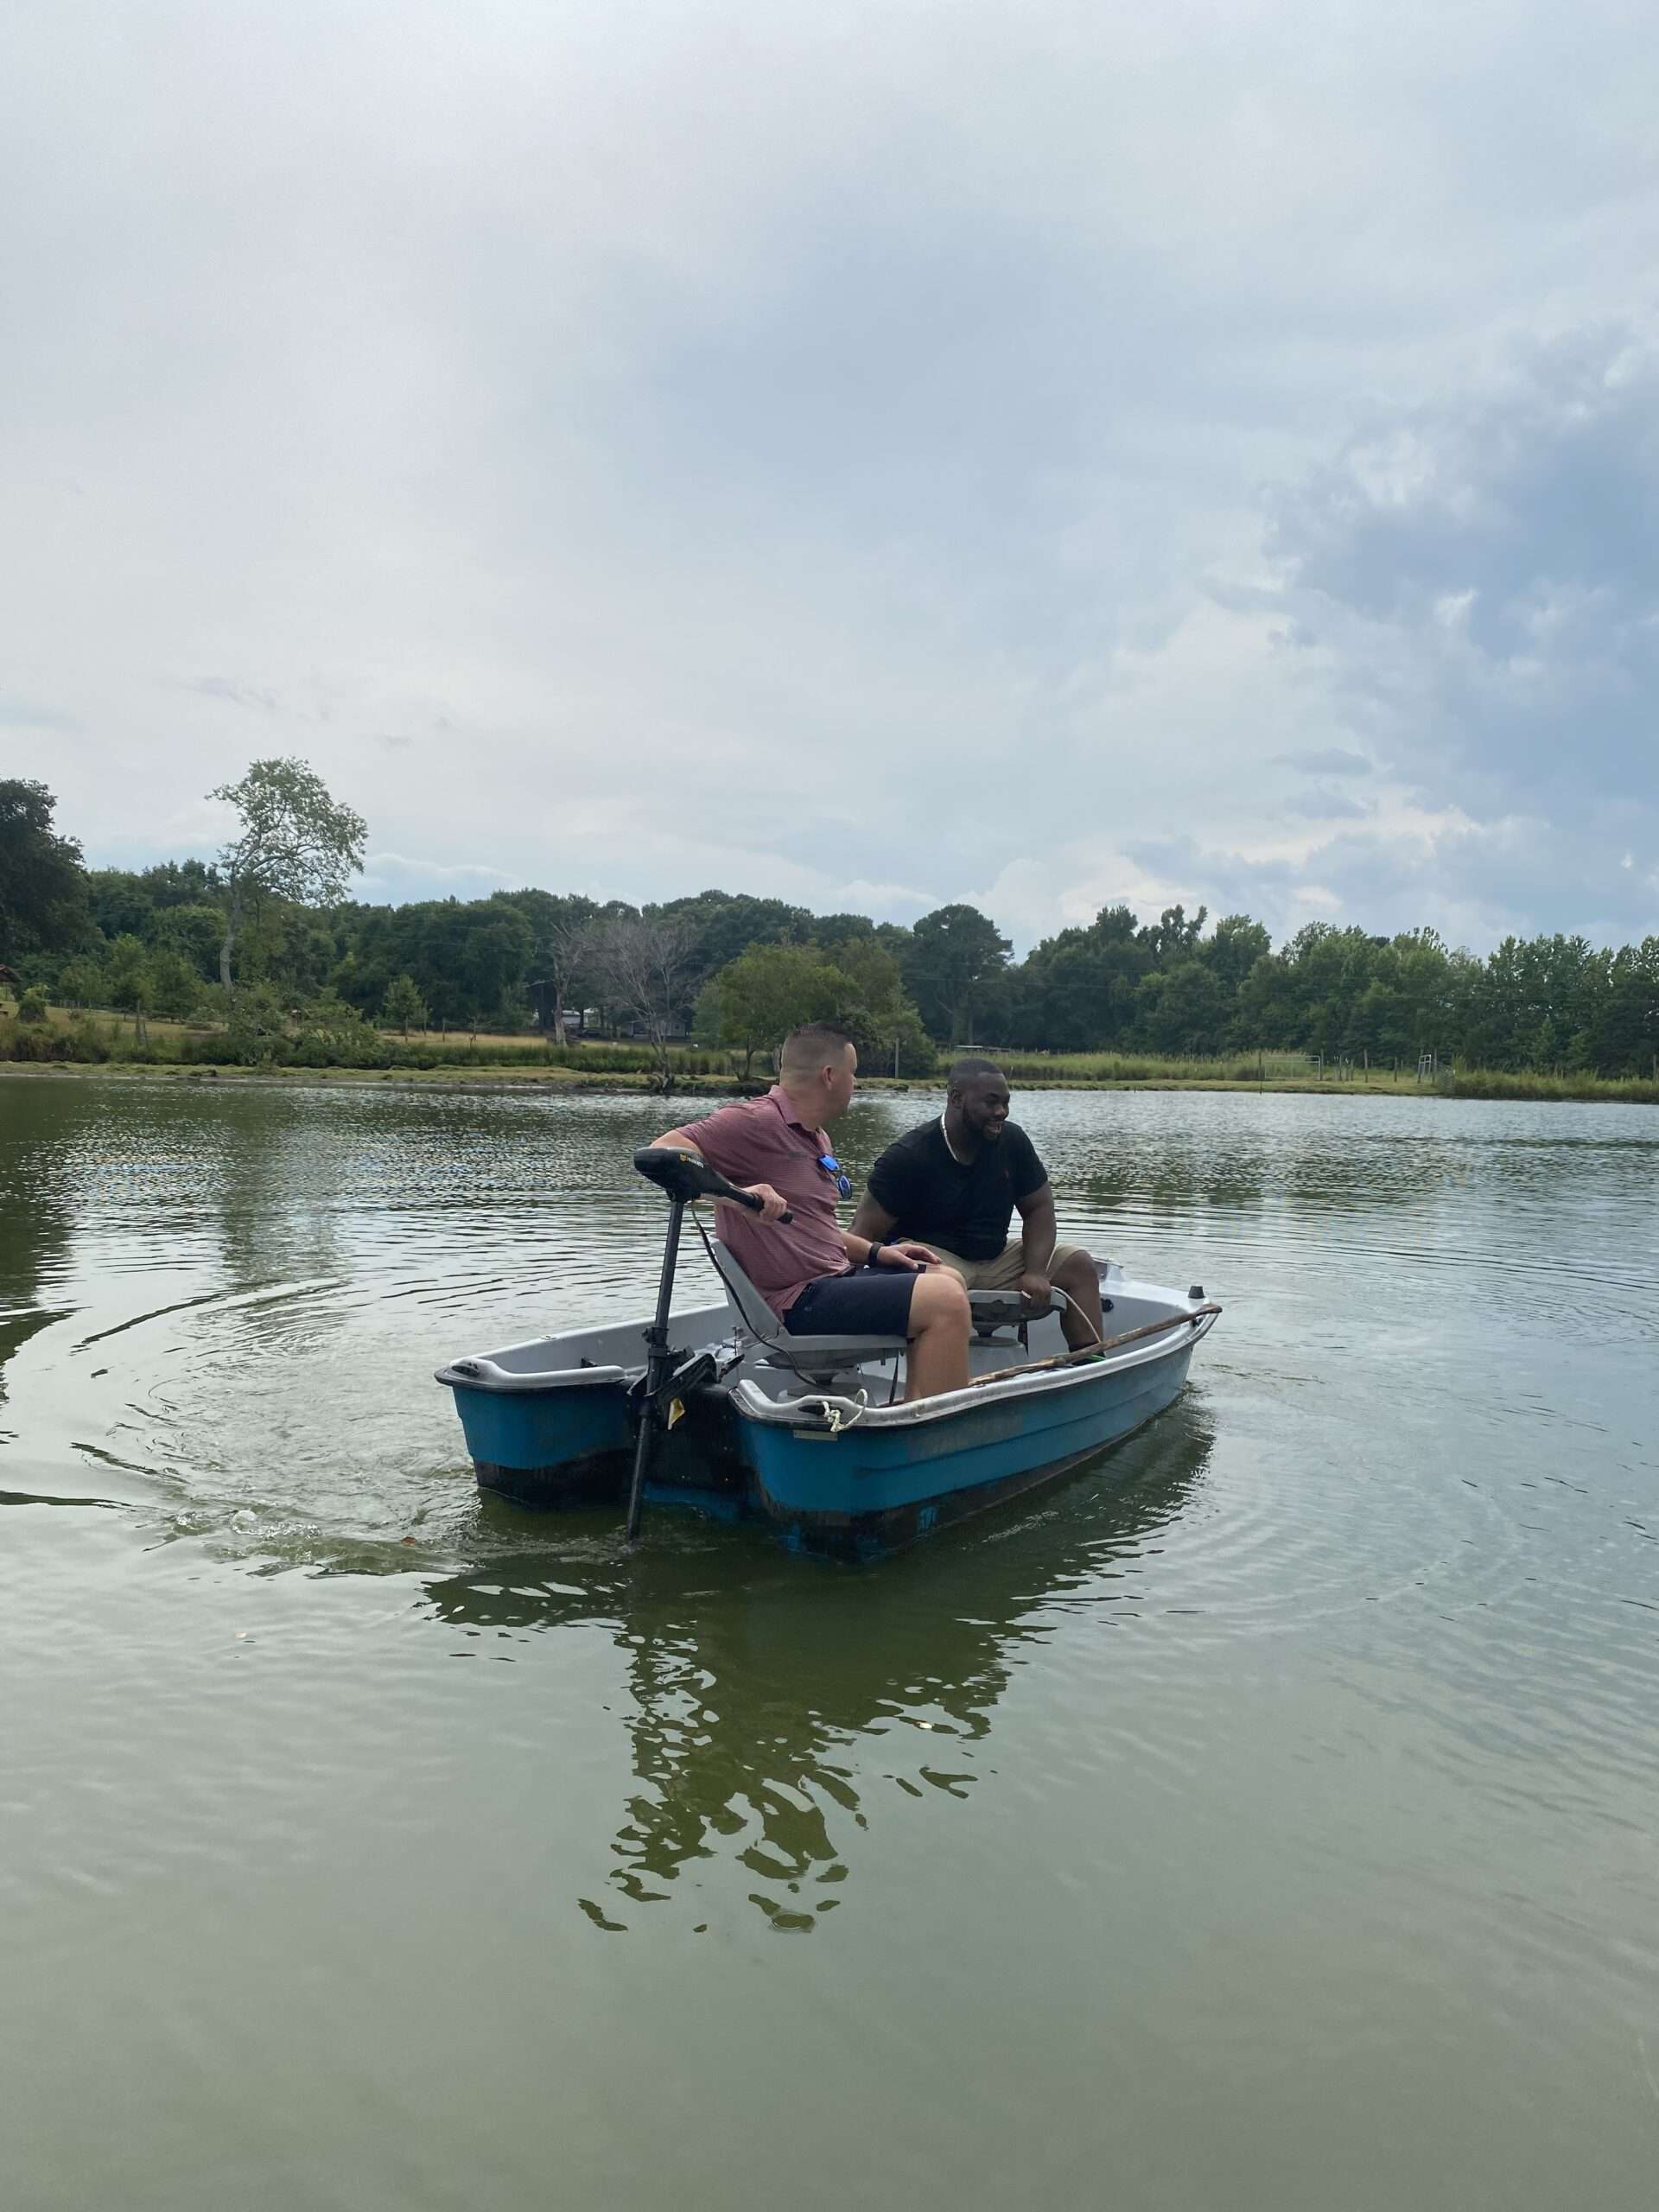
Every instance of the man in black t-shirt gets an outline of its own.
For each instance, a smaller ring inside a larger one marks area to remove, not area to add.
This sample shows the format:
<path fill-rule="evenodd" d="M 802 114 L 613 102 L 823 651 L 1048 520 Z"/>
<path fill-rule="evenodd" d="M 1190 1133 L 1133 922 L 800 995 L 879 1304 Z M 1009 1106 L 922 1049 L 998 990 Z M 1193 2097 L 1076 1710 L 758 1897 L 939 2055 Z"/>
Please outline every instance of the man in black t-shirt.
<path fill-rule="evenodd" d="M 854 1234 L 879 1243 L 894 1235 L 926 1243 L 972 1290 L 1015 1288 L 1033 1305 L 1046 1309 L 1051 1286 L 1066 1293 L 1061 1321 L 1068 1344 L 1077 1349 L 1098 1342 L 1103 1335 L 1097 1270 L 1090 1254 L 1077 1247 L 1057 1245 L 1055 1205 L 1046 1171 L 1026 1133 L 1007 1119 L 1011 1095 L 1006 1077 L 989 1059 L 968 1057 L 951 1067 L 945 1113 L 894 1141 L 873 1166 L 854 1224 Z M 1009 1226 L 1016 1205 L 1023 1220 L 1021 1236 L 1010 1241 Z"/>

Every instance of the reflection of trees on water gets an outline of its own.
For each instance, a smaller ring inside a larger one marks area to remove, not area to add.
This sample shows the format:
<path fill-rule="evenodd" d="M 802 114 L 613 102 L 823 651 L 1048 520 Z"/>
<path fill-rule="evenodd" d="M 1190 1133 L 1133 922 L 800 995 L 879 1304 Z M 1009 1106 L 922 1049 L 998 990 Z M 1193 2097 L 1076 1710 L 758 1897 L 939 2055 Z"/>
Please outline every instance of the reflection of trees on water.
<path fill-rule="evenodd" d="M 340 1267 L 339 1226 L 335 1208 L 340 1177 L 334 1155 L 338 1141 L 310 1096 L 260 1085 L 209 1085 L 179 1104 L 188 1141 L 200 1147 L 204 1164 L 204 1198 L 212 1209 L 223 1292 L 231 1298 L 260 1291 L 271 1283 L 331 1276 Z M 241 1325 L 255 1332 L 268 1320 L 286 1334 L 296 1317 L 281 1310 L 265 1317 L 250 1308 Z"/>
<path fill-rule="evenodd" d="M 785 1558 L 739 1531 L 687 1552 L 666 1540 L 606 1569 L 581 1591 L 546 1584 L 563 1564 L 544 1548 L 428 1586 L 442 1618 L 503 1630 L 610 1623 L 627 1658 L 634 1708 L 627 1722 L 636 1782 L 616 1832 L 605 1905 L 582 1899 L 589 1916 L 611 1928 L 627 1907 L 662 1902 L 710 1861 L 734 1860 L 753 1881 L 749 1899 L 780 1927 L 805 1928 L 836 1904 L 856 1863 L 855 1838 L 875 1814 L 871 1773 L 913 1796 L 964 1796 L 976 1780 L 976 1755 L 1023 1646 L 1049 1633 L 1056 1609 L 1135 1553 L 1180 1509 L 1206 1466 L 1212 1436 L 1201 1408 L 1190 1401 L 1057 1491 L 948 1533 L 869 1570 L 846 1570 Z"/>
<path fill-rule="evenodd" d="M 0 1141 L 0 1403 L 6 1398 L 6 1366 L 29 1339 L 59 1316 L 50 1301 L 54 1282 L 63 1277 L 71 1235 L 70 1212 L 54 1172 L 63 1143 L 67 1112 L 61 1094 L 71 1085 L 35 1078 L 16 1078 L 8 1083 L 3 1139 Z"/>

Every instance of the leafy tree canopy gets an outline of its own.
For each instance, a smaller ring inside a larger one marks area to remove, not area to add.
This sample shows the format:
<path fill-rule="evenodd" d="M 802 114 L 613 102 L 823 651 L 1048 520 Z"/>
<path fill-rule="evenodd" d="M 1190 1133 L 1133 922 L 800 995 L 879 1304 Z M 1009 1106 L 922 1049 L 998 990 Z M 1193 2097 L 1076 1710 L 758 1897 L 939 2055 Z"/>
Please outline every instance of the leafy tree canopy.
<path fill-rule="evenodd" d="M 33 950 L 51 950 L 73 945 L 82 938 L 89 924 L 86 887 L 79 843 L 58 834 L 53 826 L 56 800 L 42 783 L 22 779 L 0 779 L 0 959 L 10 961 Z"/>
<path fill-rule="evenodd" d="M 756 944 L 723 968 L 713 982 L 715 1041 L 743 1052 L 743 1076 L 747 1077 L 755 1052 L 772 1053 L 791 1030 L 804 1024 L 840 1015 L 852 990 L 848 976 L 815 948 L 791 944 Z"/>
<path fill-rule="evenodd" d="M 238 929 L 250 903 L 262 897 L 275 897 L 298 906 L 329 906 L 341 899 L 350 877 L 362 868 L 367 825 L 353 810 L 335 802 L 315 771 L 297 759 L 268 759 L 253 762 L 238 783 L 217 787 L 209 796 L 236 810 L 238 831 L 220 852 L 219 865 L 227 889 L 226 929 L 220 952 L 221 982 L 227 991 L 232 986 L 231 955 Z"/>
<path fill-rule="evenodd" d="M 992 918 L 962 903 L 925 915 L 913 929 L 712 889 L 650 909 L 530 887 L 467 902 L 451 899 L 390 907 L 345 903 L 340 894 L 362 850 L 363 826 L 300 762 L 257 762 L 224 795 L 238 806 L 238 833 L 217 863 L 186 859 L 138 871 L 81 868 L 78 845 L 55 830 L 52 795 L 39 783 L 0 780 L 0 961 L 21 990 L 44 988 L 62 1005 L 200 1014 L 202 987 L 235 944 L 238 989 L 217 1009 L 242 1041 L 293 1033 L 296 1010 L 322 1006 L 336 1027 L 351 1013 L 354 1050 L 389 1050 L 365 1025 L 388 1018 L 388 994 L 406 977 L 433 1026 L 524 1028 L 535 1018 L 555 1037 L 565 1010 L 645 1030 L 668 1069 L 667 1039 L 684 1035 L 696 1007 L 703 1033 L 718 1034 L 720 994 L 704 987 L 758 949 L 794 956 L 772 969 L 812 986 L 755 1021 L 756 1052 L 822 1005 L 825 969 L 838 978 L 831 1011 L 854 1031 L 864 1066 L 931 1072 L 938 1046 L 975 1037 L 995 1047 L 1061 1052 L 1119 1050 L 1205 1054 L 1279 1048 L 1410 1062 L 1427 1051 L 1487 1067 L 1646 1074 L 1659 1065 L 1659 936 L 1614 949 L 1561 931 L 1506 940 L 1484 958 L 1449 946 L 1429 928 L 1387 936 L 1327 922 L 1309 923 L 1275 952 L 1262 925 L 1236 913 L 1214 924 L 1175 905 L 1146 924 L 1122 902 L 1045 940 L 1016 965 Z"/>
<path fill-rule="evenodd" d="M 957 902 L 925 915 L 914 925 L 905 963 L 905 978 L 930 1032 L 948 1042 L 968 1041 L 972 1036 L 976 998 L 986 981 L 999 975 L 1007 964 L 1011 946 L 989 918 L 970 905 Z"/>
<path fill-rule="evenodd" d="M 397 977 L 387 988 L 383 1007 L 384 1018 L 389 1025 L 399 1027 L 406 1038 L 411 1026 L 424 1027 L 427 1022 L 428 1010 L 416 986 L 406 973 Z"/>

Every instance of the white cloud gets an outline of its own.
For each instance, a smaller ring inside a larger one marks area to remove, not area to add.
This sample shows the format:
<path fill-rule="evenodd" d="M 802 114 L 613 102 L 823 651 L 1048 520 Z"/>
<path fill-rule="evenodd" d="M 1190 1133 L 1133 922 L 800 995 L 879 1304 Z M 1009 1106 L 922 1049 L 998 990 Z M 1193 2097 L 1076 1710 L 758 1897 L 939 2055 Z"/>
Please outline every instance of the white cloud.
<path fill-rule="evenodd" d="M 162 0 L 117 48 L 95 12 L 14 10 L 0 30 L 0 190 L 16 208 L 0 391 L 1 593 L 15 713 L 0 705 L 5 766 L 46 775 L 93 860 L 159 858 L 220 834 L 200 796 L 260 753 L 300 752 L 370 821 L 383 893 L 528 880 L 642 899 L 715 884 L 908 918 L 968 886 L 1021 943 L 1108 903 L 1249 906 L 1282 930 L 1317 892 L 1382 927 L 1423 902 L 1469 928 L 1638 916 L 1643 876 L 1616 856 L 1659 848 L 1637 776 L 1653 590 L 1650 358 L 1633 321 L 1659 264 L 1649 134 L 1659 73 L 1646 22 L 1608 0 L 1575 12 L 1573 99 L 1560 98 L 1557 13 L 1524 0 L 1477 16 L 1272 0 L 1148 10 L 992 0 L 958 13 L 718 0 L 543 11 L 350 0 L 295 17 Z M 1551 820 L 1555 838 L 1503 843 L 1495 823 Z M 1275 486 L 1276 546 L 1263 547 L 1262 485 Z"/>

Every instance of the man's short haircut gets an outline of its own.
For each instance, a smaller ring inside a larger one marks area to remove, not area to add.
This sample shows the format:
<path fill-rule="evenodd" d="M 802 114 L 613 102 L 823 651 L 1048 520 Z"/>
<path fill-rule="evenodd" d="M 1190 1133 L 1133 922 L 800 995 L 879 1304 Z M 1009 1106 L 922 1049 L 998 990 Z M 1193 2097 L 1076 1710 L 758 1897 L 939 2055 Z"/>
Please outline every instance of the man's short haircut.
<path fill-rule="evenodd" d="M 847 1047 L 854 1042 L 850 1033 L 838 1024 L 821 1020 L 795 1029 L 785 1040 L 779 1057 L 780 1070 L 785 1073 L 813 1074 L 842 1058 Z"/>
<path fill-rule="evenodd" d="M 948 1078 L 948 1089 L 950 1095 L 963 1090 L 971 1084 L 986 1076 L 1003 1077 L 1003 1071 L 991 1058 L 977 1056 L 965 1056 L 957 1059 L 950 1067 Z"/>

